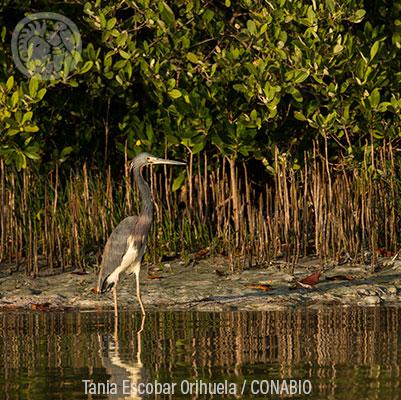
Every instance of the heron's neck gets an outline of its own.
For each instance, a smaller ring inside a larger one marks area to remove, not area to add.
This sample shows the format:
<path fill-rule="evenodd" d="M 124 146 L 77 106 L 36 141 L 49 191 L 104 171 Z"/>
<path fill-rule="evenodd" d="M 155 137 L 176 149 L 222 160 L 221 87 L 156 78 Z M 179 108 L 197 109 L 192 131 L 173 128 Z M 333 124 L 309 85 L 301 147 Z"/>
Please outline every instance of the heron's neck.
<path fill-rule="evenodd" d="M 153 214 L 153 202 L 150 189 L 148 183 L 143 179 L 141 168 L 134 168 L 134 177 L 140 193 L 141 201 L 141 208 L 140 215 L 145 216 L 152 220 Z"/>

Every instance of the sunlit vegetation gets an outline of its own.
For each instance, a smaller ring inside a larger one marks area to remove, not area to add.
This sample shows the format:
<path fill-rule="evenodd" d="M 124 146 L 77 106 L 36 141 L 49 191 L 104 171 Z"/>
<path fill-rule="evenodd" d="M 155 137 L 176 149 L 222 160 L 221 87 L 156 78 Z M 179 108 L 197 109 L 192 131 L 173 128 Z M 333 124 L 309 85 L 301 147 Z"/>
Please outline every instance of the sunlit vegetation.
<path fill-rule="evenodd" d="M 183 172 L 159 169 L 147 172 L 157 205 L 148 258 L 157 263 L 164 254 L 187 257 L 189 253 L 208 247 L 211 254 L 226 254 L 234 267 L 262 264 L 283 256 L 291 267 L 304 255 L 318 254 L 323 263 L 330 258 L 341 259 L 347 252 L 354 261 L 362 261 L 368 249 L 376 258 L 378 247 L 393 252 L 398 251 L 400 208 L 399 196 L 400 138 L 401 132 L 400 107 L 401 5 L 391 1 L 327 0 L 318 2 L 277 0 L 269 1 L 108 1 L 54 3 L 48 0 L 36 1 L 4 1 L 0 7 L 0 203 L 0 261 L 23 263 L 28 273 L 37 274 L 41 266 L 82 267 L 97 261 L 107 236 L 120 220 L 138 209 L 127 162 L 142 151 L 188 161 Z M 78 25 L 83 41 L 82 60 L 77 69 L 60 81 L 46 82 L 22 76 L 13 64 L 9 42 L 15 25 L 27 13 L 46 10 L 65 14 Z"/>

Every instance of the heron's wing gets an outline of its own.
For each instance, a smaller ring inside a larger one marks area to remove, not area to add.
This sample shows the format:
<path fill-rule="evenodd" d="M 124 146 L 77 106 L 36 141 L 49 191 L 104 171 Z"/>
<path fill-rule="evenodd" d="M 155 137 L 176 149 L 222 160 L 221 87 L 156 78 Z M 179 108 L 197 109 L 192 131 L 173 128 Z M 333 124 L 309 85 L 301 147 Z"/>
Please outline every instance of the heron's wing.
<path fill-rule="evenodd" d="M 130 216 L 121 221 L 113 231 L 108 239 L 104 249 L 102 259 L 99 276 L 98 287 L 100 288 L 104 279 L 114 271 L 121 263 L 122 259 L 126 252 L 128 247 L 128 240 L 135 230 L 135 227 L 138 221 L 138 218 L 134 216 Z"/>

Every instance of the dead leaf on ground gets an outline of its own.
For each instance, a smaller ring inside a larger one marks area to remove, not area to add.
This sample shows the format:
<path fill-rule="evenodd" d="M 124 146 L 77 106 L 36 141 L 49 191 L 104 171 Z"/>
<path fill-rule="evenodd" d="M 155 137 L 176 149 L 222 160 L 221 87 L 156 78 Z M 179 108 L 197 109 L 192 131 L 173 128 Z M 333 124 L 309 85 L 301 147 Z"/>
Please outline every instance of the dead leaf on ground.
<path fill-rule="evenodd" d="M 351 281 L 355 279 L 356 278 L 350 275 L 333 275 L 335 276 L 330 276 L 326 277 L 326 280 L 331 281 L 342 281 L 346 280 L 347 281 Z"/>
<path fill-rule="evenodd" d="M 392 257 L 396 254 L 392 251 L 388 250 L 384 248 L 378 248 L 377 250 L 377 254 L 383 257 Z"/>
<path fill-rule="evenodd" d="M 247 285 L 248 289 L 249 288 L 260 290 L 266 292 L 271 290 L 272 288 L 272 286 L 268 284 L 256 284 L 252 285 Z"/>
<path fill-rule="evenodd" d="M 31 304 L 31 308 L 32 310 L 43 311 L 47 311 L 51 303 L 47 302 L 46 303 L 36 304 L 38 303 L 33 303 Z"/>
<path fill-rule="evenodd" d="M 202 249 L 197 252 L 193 254 L 193 258 L 196 259 L 200 259 L 207 256 L 209 253 L 209 249 L 208 247 L 203 249 Z"/>
<path fill-rule="evenodd" d="M 91 288 L 90 291 L 95 294 L 99 294 L 99 291 L 97 287 L 93 287 L 95 288 Z"/>
<path fill-rule="evenodd" d="M 155 275 L 149 275 L 145 278 L 152 280 L 157 280 L 164 279 L 164 277 Z"/>
<path fill-rule="evenodd" d="M 302 287 L 307 288 L 311 288 L 316 285 L 319 281 L 321 275 L 321 271 L 318 271 L 302 279 L 297 281 L 296 283 Z"/>

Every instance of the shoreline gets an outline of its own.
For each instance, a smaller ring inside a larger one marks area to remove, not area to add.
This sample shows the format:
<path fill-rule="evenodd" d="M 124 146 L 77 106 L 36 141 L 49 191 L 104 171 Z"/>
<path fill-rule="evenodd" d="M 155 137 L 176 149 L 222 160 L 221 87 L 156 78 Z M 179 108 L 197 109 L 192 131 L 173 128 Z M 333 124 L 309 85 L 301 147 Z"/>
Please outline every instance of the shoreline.
<path fill-rule="evenodd" d="M 348 264 L 334 267 L 322 273 L 319 282 L 311 288 L 301 287 L 296 281 L 305 277 L 320 269 L 318 259 L 310 258 L 301 260 L 295 270 L 295 278 L 282 270 L 283 264 L 278 263 L 266 268 L 254 268 L 234 273 L 229 272 L 228 262 L 222 257 L 212 259 L 208 258 L 197 261 L 195 265 L 185 266 L 179 259 L 165 264 L 160 269 L 150 265 L 143 265 L 141 272 L 141 288 L 144 305 L 147 311 L 252 311 L 279 310 L 287 307 L 302 306 L 313 307 L 322 305 L 374 306 L 383 305 L 401 305 L 401 261 L 391 262 L 391 258 L 380 258 L 382 268 L 377 272 L 370 274 L 370 265 L 352 266 Z M 41 275 L 34 279 L 27 276 L 22 271 L 8 274 L 0 269 L 0 311 L 19 310 L 34 310 L 38 311 L 59 310 L 104 310 L 113 308 L 112 294 L 98 295 L 92 292 L 96 285 L 97 275 L 94 270 L 82 275 L 72 271 L 50 275 L 50 271 L 42 271 Z M 134 276 L 121 276 L 118 288 L 119 310 L 128 307 L 140 310 L 135 292 Z"/>

